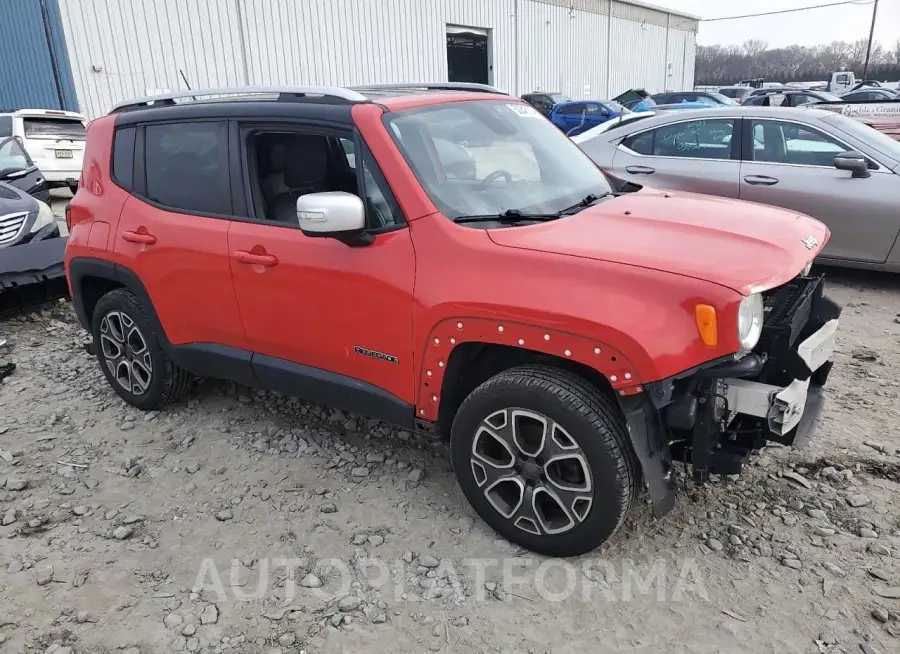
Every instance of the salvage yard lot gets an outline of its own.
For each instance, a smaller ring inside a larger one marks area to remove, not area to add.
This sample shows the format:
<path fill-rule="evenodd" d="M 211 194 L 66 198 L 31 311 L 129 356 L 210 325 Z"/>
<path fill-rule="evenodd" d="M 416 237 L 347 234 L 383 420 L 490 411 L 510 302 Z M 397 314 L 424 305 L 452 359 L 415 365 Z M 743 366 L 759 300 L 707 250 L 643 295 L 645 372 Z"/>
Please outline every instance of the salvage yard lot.
<path fill-rule="evenodd" d="M 823 424 L 811 446 L 799 452 L 768 446 L 737 479 L 720 479 L 701 490 L 683 487 L 674 513 L 658 522 L 641 503 L 616 538 L 587 557 L 540 567 L 544 559 L 507 545 L 477 520 L 455 484 L 444 444 L 360 417 L 215 381 L 205 381 L 181 403 L 164 412 L 144 414 L 126 406 L 104 381 L 95 361 L 78 346 L 84 336 L 65 300 L 0 325 L 9 341 L 0 358 L 11 357 L 19 366 L 0 388 L 0 652 L 351 652 L 368 651 L 417 652 L 895 652 L 900 650 L 900 305 L 900 277 L 828 270 L 831 295 L 845 306 Z"/>

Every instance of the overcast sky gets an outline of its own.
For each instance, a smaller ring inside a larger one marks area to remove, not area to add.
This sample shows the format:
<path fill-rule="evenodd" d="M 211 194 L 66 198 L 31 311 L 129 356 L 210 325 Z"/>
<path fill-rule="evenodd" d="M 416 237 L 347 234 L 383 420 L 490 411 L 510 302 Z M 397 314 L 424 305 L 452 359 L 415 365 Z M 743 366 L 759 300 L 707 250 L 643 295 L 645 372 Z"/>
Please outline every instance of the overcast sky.
<path fill-rule="evenodd" d="M 812 45 L 839 40 L 850 41 L 868 37 L 872 13 L 872 4 L 861 4 L 870 0 L 860 0 L 860 4 L 839 6 L 773 16 L 714 22 L 700 22 L 698 43 L 705 45 L 716 44 L 738 44 L 749 38 L 757 38 L 767 41 L 772 48 L 794 44 Z M 749 14 L 830 3 L 838 0 L 757 0 L 751 3 L 744 0 L 650 0 L 654 4 L 707 18 Z M 891 46 L 900 38 L 900 0 L 880 0 L 874 38 L 886 47 Z"/>

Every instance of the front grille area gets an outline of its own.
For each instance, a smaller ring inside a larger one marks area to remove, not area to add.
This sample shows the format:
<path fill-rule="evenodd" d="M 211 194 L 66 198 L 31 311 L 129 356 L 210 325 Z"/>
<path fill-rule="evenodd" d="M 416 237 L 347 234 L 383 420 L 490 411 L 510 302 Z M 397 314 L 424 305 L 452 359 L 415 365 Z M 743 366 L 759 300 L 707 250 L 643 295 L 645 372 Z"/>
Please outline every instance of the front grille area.
<path fill-rule="evenodd" d="M 4 216 L 0 216 L 0 246 L 8 245 L 16 240 L 27 218 L 28 213 L 21 213 L 9 214 Z"/>
<path fill-rule="evenodd" d="M 824 295 L 825 277 L 821 275 L 817 277 L 796 277 L 784 285 L 763 293 L 764 305 L 764 321 L 760 342 L 754 350 L 757 354 L 765 355 L 767 360 L 757 381 L 780 386 L 785 386 L 795 379 L 805 379 L 809 377 L 810 371 L 798 354 L 797 347 L 829 320 L 839 317 L 841 311 L 840 307 Z"/>
<path fill-rule="evenodd" d="M 797 277 L 786 284 L 771 290 L 764 294 L 764 332 L 777 332 L 779 336 L 786 339 L 789 346 L 794 345 L 808 323 L 812 310 L 813 302 L 824 281 L 824 276 L 817 277 Z"/>

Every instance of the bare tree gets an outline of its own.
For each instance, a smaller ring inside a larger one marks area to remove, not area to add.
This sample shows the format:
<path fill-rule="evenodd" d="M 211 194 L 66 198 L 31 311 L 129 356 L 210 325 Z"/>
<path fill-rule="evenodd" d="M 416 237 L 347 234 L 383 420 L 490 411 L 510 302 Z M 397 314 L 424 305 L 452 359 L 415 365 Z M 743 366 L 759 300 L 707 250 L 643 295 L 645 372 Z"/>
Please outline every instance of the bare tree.
<path fill-rule="evenodd" d="M 696 58 L 696 76 L 698 84 L 731 84 L 743 79 L 762 77 L 772 81 L 803 81 L 826 80 L 832 71 L 851 70 L 861 74 L 868 42 L 865 38 L 852 43 L 840 41 L 809 47 L 795 45 L 783 48 L 767 49 L 765 42 L 752 38 L 740 46 L 698 46 Z M 869 73 L 869 78 L 893 81 L 900 79 L 900 40 L 889 50 L 877 43 L 873 43 Z"/>
<path fill-rule="evenodd" d="M 755 57 L 768 49 L 768 42 L 758 39 L 748 39 L 741 45 L 740 49 L 744 56 L 751 57 Z"/>

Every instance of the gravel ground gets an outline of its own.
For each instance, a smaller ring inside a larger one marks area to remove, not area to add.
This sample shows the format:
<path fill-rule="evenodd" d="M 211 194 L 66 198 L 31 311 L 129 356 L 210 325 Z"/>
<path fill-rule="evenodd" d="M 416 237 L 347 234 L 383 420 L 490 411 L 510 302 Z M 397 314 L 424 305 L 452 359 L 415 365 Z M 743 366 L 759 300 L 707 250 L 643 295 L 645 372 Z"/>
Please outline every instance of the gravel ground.
<path fill-rule="evenodd" d="M 474 515 L 456 486 L 444 444 L 364 418 L 221 382 L 205 381 L 181 403 L 159 413 L 141 413 L 123 404 L 105 383 L 95 361 L 79 347 L 84 337 L 67 300 L 0 323 L 10 342 L 0 353 L 19 365 L 0 389 L 0 652 L 79 652 L 396 652 L 900 652 L 900 277 L 830 271 L 832 295 L 845 305 L 824 425 L 813 444 L 801 450 L 765 448 L 739 478 L 720 478 L 702 489 L 685 486 L 673 514 L 657 522 L 642 503 L 614 539 L 589 556 L 563 562 L 542 559 L 500 540 Z"/>

